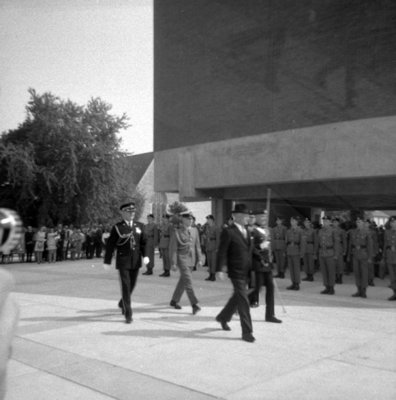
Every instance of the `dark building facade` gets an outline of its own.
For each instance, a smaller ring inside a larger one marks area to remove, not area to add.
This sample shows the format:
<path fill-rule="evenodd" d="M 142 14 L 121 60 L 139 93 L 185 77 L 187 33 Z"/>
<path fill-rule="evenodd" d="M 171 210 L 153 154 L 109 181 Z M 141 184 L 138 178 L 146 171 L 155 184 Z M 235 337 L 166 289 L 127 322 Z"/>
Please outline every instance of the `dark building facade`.
<path fill-rule="evenodd" d="M 154 112 L 155 190 L 160 191 L 176 191 L 185 199 L 212 199 L 217 210 L 224 215 L 231 200 L 264 202 L 270 187 L 274 205 L 298 208 L 387 209 L 396 208 L 395 190 L 396 172 L 396 2 L 388 0 L 281 0 L 159 0 L 154 2 Z"/>

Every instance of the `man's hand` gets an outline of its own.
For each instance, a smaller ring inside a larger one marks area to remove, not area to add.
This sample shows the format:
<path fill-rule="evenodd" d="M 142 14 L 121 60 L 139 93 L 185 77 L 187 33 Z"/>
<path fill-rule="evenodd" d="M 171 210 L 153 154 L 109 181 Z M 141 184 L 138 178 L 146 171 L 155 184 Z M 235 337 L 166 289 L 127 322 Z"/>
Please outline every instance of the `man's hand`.
<path fill-rule="evenodd" d="M 149 256 L 148 258 L 147 256 L 143 258 L 143 264 L 146 265 L 150 262 Z"/>
<path fill-rule="evenodd" d="M 220 272 L 217 273 L 217 275 L 220 281 L 221 279 L 221 281 L 225 280 L 226 275 L 225 272 L 220 271 Z"/>

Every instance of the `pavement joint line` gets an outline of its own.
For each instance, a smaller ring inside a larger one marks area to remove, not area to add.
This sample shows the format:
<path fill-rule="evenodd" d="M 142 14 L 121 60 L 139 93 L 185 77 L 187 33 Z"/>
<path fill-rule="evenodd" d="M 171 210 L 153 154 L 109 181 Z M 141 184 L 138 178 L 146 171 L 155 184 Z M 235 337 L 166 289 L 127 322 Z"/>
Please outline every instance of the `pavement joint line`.
<path fill-rule="evenodd" d="M 80 359 L 70 364 L 71 365 L 79 364 L 87 360 L 118 369 L 160 382 L 163 382 L 169 385 L 180 388 L 189 392 L 193 392 L 204 395 L 210 398 L 221 400 L 225 400 L 225 398 L 217 396 L 182 385 L 138 371 L 130 369 L 100 360 L 85 356 L 69 351 L 57 348 L 53 346 L 37 342 L 37 341 L 27 338 L 21 338 L 17 336 L 20 340 L 25 340 L 36 345 L 45 347 L 51 349 L 51 352 L 58 352 L 66 354 L 70 354 L 79 358 Z M 119 399 L 105 392 L 97 390 L 89 385 L 85 385 L 74 379 L 68 378 L 66 376 L 53 373 L 50 368 L 38 367 L 12 356 L 11 358 L 16 361 L 34 369 L 38 371 L 44 372 L 57 377 L 102 394 L 116 400 L 120 400 Z"/>

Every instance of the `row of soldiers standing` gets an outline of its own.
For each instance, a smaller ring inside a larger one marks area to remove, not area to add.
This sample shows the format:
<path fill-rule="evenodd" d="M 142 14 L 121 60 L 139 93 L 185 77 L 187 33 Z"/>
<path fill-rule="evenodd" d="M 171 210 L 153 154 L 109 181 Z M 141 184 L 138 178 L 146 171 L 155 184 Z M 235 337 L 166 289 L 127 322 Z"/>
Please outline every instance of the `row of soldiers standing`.
<path fill-rule="evenodd" d="M 291 285 L 286 289 L 291 290 L 300 290 L 300 280 L 301 260 L 303 260 L 303 268 L 306 275 L 303 281 L 314 281 L 315 263 L 318 259 L 325 289 L 320 293 L 331 295 L 335 293 L 334 287 L 336 283 L 341 285 L 346 262 L 352 264 L 357 290 L 352 296 L 366 298 L 366 291 L 369 284 L 373 286 L 374 272 L 374 262 L 381 257 L 381 268 L 387 267 L 391 281 L 391 287 L 394 293 L 388 300 L 396 300 L 396 217 L 390 217 L 389 228 L 384 233 L 382 247 L 375 229 L 370 229 L 370 222 L 361 218 L 357 218 L 356 227 L 348 230 L 342 229 L 338 218 L 324 217 L 322 229 L 314 229 L 310 220 L 306 219 L 304 223 L 304 228 L 299 227 L 299 217 L 291 217 L 289 230 L 283 223 L 283 219 L 279 217 L 276 221 L 276 226 L 271 230 L 272 246 L 277 267 L 277 278 L 284 278 L 286 265 L 290 268 Z"/>

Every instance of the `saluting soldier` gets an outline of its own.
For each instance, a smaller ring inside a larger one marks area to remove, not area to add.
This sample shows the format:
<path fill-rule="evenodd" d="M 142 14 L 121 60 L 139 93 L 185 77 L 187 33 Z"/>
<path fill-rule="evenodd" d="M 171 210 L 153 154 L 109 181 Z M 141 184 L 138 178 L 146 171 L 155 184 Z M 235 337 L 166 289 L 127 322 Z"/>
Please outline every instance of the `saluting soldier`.
<path fill-rule="evenodd" d="M 344 262 L 344 258 L 347 252 L 347 234 L 345 230 L 340 227 L 340 219 L 336 217 L 332 219 L 332 225 L 336 235 L 336 239 L 338 244 L 338 248 L 337 259 L 335 260 L 336 268 L 336 274 L 335 283 L 339 284 L 343 283 Z"/>
<path fill-rule="evenodd" d="M 298 225 L 299 217 L 291 217 L 290 221 L 291 227 L 287 230 L 286 235 L 286 248 L 287 260 L 290 272 L 290 276 L 292 284 L 286 288 L 289 290 L 299 290 L 301 280 L 300 276 L 301 260 L 304 256 L 305 250 L 305 245 L 302 230 Z"/>
<path fill-rule="evenodd" d="M 349 244 L 350 248 L 349 254 L 351 254 L 353 258 L 353 267 L 357 292 L 351 296 L 354 297 L 358 297 L 367 298 L 366 291 L 368 284 L 368 264 L 372 262 L 373 256 L 373 250 L 371 234 L 365 226 L 365 222 L 361 217 L 356 219 L 357 228 L 351 231 Z"/>
<path fill-rule="evenodd" d="M 271 230 L 272 244 L 272 249 L 274 254 L 275 260 L 277 267 L 277 274 L 274 278 L 285 278 L 285 273 L 286 251 L 286 235 L 287 229 L 283 223 L 283 218 L 279 216 L 276 220 L 276 226 Z"/>
<path fill-rule="evenodd" d="M 220 230 L 216 227 L 215 222 L 213 215 L 208 215 L 206 218 L 207 222 L 204 235 L 204 239 L 206 254 L 207 261 L 209 272 L 209 276 L 204 280 L 209 281 L 216 281 L 216 266 L 217 268 L 216 261 L 218 248 L 220 237 Z"/>
<path fill-rule="evenodd" d="M 112 227 L 111 231 L 106 244 L 106 249 L 104 259 L 104 268 L 108 269 L 115 251 L 116 251 L 116 263 L 115 267 L 119 272 L 121 287 L 121 293 L 122 297 L 118 304 L 121 309 L 127 324 L 132 323 L 132 318 L 131 295 L 136 284 L 138 272 L 141 265 L 141 261 L 144 254 L 144 250 L 145 244 L 143 232 L 143 224 L 133 220 L 135 215 L 135 202 L 130 202 L 121 205 L 120 210 L 123 219 Z"/>
<path fill-rule="evenodd" d="M 325 216 L 323 219 L 323 226 L 319 231 L 315 243 L 315 251 L 318 256 L 323 280 L 324 290 L 319 293 L 332 295 L 336 292 L 334 290 L 336 270 L 336 262 L 339 252 L 339 246 L 337 237 L 335 232 L 331 225 L 331 221 L 329 217 Z"/>
<path fill-rule="evenodd" d="M 169 220 L 170 216 L 167 214 L 162 215 L 162 220 L 159 231 L 160 238 L 158 248 L 159 246 L 159 250 L 163 263 L 163 273 L 158 276 L 162 277 L 170 277 L 170 261 L 169 250 L 170 236 L 172 227 Z"/>
<path fill-rule="evenodd" d="M 144 227 L 144 233 L 146 242 L 145 251 L 146 252 L 145 256 L 149 258 L 149 262 L 146 267 L 148 269 L 142 275 L 152 275 L 154 266 L 154 257 L 155 249 L 158 244 L 159 238 L 157 225 L 154 222 L 154 215 L 150 213 L 147 217 L 147 223 Z"/>
<path fill-rule="evenodd" d="M 390 286 L 393 291 L 393 295 L 387 299 L 390 301 L 396 301 L 396 216 L 392 216 L 389 220 L 390 229 L 387 229 L 384 234 L 384 247 L 383 249 L 384 261 L 387 265 L 390 277 Z"/>
<path fill-rule="evenodd" d="M 314 281 L 315 260 L 316 258 L 314 247 L 316 232 L 313 228 L 310 220 L 307 217 L 304 221 L 304 226 L 303 233 L 305 244 L 305 249 L 303 261 L 304 265 L 304 272 L 306 273 L 306 277 L 301 280 L 306 281 L 310 281 L 310 282 Z"/>

